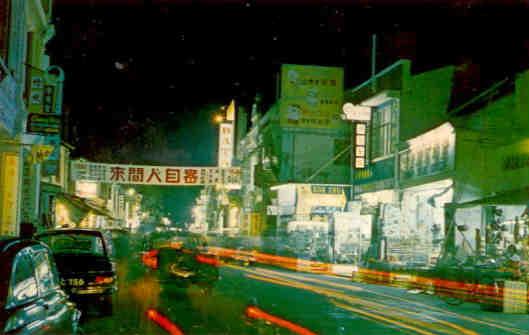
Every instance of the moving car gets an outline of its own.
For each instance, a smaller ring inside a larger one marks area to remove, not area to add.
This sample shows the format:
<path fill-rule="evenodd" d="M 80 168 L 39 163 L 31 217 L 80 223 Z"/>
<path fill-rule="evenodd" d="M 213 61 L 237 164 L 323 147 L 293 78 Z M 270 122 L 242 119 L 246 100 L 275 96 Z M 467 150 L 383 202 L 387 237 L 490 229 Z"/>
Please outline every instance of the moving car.
<path fill-rule="evenodd" d="M 0 238 L 0 333 L 12 335 L 19 334 L 76 334 L 81 313 L 76 307 L 74 303 L 70 302 L 67 295 L 60 287 L 55 264 L 49 248 L 42 243 L 34 240 L 26 240 L 15 238 Z"/>
<path fill-rule="evenodd" d="M 96 230 L 82 229 L 56 229 L 39 234 L 35 237 L 47 244 L 53 252 L 61 279 L 61 285 L 74 301 L 81 303 L 98 303 L 100 312 L 104 315 L 111 315 L 113 310 L 112 303 L 112 295 L 117 289 L 117 278 L 114 264 L 111 261 L 108 249 L 102 233 Z"/>
<path fill-rule="evenodd" d="M 145 252 L 142 257 L 143 264 L 154 271 L 160 284 L 166 286 L 173 286 L 185 288 L 191 285 L 195 285 L 200 287 L 204 293 L 209 294 L 219 277 L 219 272 L 218 267 L 219 263 L 218 259 L 214 256 L 207 254 L 207 244 L 205 238 L 196 234 L 185 234 L 181 233 L 169 240 L 162 240 L 152 241 L 153 248 Z"/>

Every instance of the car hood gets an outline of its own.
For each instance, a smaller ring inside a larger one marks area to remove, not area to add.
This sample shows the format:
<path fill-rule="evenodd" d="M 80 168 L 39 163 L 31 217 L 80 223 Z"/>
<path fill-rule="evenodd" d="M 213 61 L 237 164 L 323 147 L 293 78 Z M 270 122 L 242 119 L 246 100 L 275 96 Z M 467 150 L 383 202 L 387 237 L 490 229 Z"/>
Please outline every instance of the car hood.
<path fill-rule="evenodd" d="M 110 272 L 113 270 L 112 265 L 108 257 L 99 255 L 87 254 L 64 254 L 60 253 L 54 255 L 58 270 L 62 278 L 65 275 L 75 273 L 102 272 Z"/>

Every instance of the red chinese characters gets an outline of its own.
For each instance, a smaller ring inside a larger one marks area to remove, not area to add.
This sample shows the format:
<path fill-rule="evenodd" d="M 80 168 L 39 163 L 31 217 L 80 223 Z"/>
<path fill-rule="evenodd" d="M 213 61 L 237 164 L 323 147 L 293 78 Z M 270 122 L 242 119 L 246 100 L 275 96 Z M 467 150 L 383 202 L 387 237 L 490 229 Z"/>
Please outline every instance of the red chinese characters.
<path fill-rule="evenodd" d="M 196 184 L 198 179 L 198 171 L 195 169 L 185 169 L 184 172 L 184 182 L 187 184 Z"/>
<path fill-rule="evenodd" d="M 149 176 L 146 181 L 147 183 L 151 183 L 152 180 L 155 179 L 160 183 L 162 182 L 162 180 L 160 176 L 160 169 L 156 168 L 152 168 Z"/>
<path fill-rule="evenodd" d="M 111 167 L 111 173 L 110 180 L 113 181 L 125 181 L 125 169 L 121 167 L 117 167 L 117 166 L 115 167 Z"/>
<path fill-rule="evenodd" d="M 143 182 L 144 180 L 144 168 L 140 167 L 130 167 L 128 170 L 128 181 L 131 182 Z"/>
<path fill-rule="evenodd" d="M 180 183 L 180 171 L 179 169 L 171 168 L 167 168 L 166 171 L 165 178 L 165 182 L 168 183 L 172 184 L 176 184 Z"/>

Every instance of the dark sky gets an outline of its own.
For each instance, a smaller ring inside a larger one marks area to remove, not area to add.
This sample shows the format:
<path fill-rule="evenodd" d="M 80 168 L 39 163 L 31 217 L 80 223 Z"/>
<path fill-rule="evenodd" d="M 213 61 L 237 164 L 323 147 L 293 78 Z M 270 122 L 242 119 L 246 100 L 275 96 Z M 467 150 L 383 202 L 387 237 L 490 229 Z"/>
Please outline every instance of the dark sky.
<path fill-rule="evenodd" d="M 377 64 L 379 70 L 402 57 L 414 60 L 414 71 L 421 71 L 443 65 L 469 61 L 479 65 L 482 81 L 486 82 L 527 67 L 529 58 L 529 32 L 525 27 L 529 11 L 529 1 L 398 1 L 336 1 L 196 0 L 55 0 L 54 17 L 57 33 L 48 46 L 52 62 L 63 67 L 67 75 L 64 100 L 70 128 L 75 129 L 69 139 L 77 146 L 76 155 L 96 160 L 100 157 L 126 163 L 146 163 L 180 165 L 215 165 L 216 130 L 210 119 L 214 111 L 234 98 L 247 104 L 258 91 L 264 95 L 265 105 L 275 99 L 275 77 L 281 63 L 288 63 L 343 66 L 346 72 L 346 87 L 352 87 L 368 78 L 370 69 L 370 35 L 377 32 L 378 40 Z M 196 190 L 164 191 L 187 205 L 196 194 Z"/>

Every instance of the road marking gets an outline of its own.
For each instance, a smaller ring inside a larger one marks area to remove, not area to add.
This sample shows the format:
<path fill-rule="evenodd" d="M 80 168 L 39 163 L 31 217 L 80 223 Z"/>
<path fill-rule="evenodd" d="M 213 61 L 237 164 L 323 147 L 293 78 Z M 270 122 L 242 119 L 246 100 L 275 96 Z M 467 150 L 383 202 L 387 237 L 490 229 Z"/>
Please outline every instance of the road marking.
<path fill-rule="evenodd" d="M 385 323 L 393 324 L 406 329 L 411 330 L 417 333 L 425 335 L 434 335 L 436 334 L 428 331 L 422 330 L 413 326 L 408 325 L 399 321 L 387 318 L 380 315 L 361 310 L 347 305 L 336 302 L 332 302 L 337 306 L 343 309 L 351 311 L 358 314 L 363 315 L 369 318 L 379 320 Z"/>
<path fill-rule="evenodd" d="M 521 329 L 502 325 L 493 321 L 478 319 L 473 317 L 467 316 L 441 308 L 429 305 L 416 301 L 388 294 L 378 292 L 365 288 L 359 288 L 359 289 L 372 294 L 383 297 L 406 302 L 413 305 L 429 309 L 431 311 L 441 312 L 446 315 L 462 320 L 480 324 L 495 328 L 518 335 L 528 335 L 529 333 Z M 292 274 L 268 269 L 259 269 L 251 270 L 246 268 L 230 265 L 229 267 L 240 270 L 244 272 L 265 275 L 265 277 L 267 272 L 269 277 L 274 274 L 277 277 L 296 278 L 300 280 L 316 282 L 320 282 L 325 285 L 344 288 L 354 290 L 354 286 L 350 286 L 345 284 L 331 283 L 321 280 L 313 278 L 306 278 L 300 279 L 301 275 Z M 468 332 L 468 335 L 475 334 L 473 331 L 463 328 L 449 321 L 437 320 L 440 322 L 463 333 L 462 329 Z M 295 287 L 312 291 L 316 293 L 327 295 L 330 291 L 333 296 L 334 294 L 343 295 L 342 293 L 332 290 L 325 290 L 317 289 L 318 293 L 306 286 L 302 288 L 297 285 Z M 285 280 L 278 281 L 274 284 L 284 285 Z M 393 308 L 387 305 L 383 305 L 385 309 Z M 345 300 L 351 299 L 351 297 L 346 296 Z M 429 319 L 436 319 L 431 316 L 427 316 Z M 364 299 L 364 303 L 365 305 L 368 301 Z M 408 311 L 408 313 L 413 313 L 415 312 Z M 374 302 L 368 302 L 372 304 Z"/>
<path fill-rule="evenodd" d="M 477 335 L 477 333 L 447 321 L 441 320 L 429 315 L 421 315 L 417 312 L 399 309 L 356 297 L 350 297 L 338 291 L 322 288 L 314 287 L 314 286 L 279 278 L 271 278 L 266 273 L 264 276 L 248 274 L 247 277 L 258 280 L 269 282 L 274 284 L 308 290 L 315 293 L 324 295 L 329 298 L 340 299 L 352 304 L 357 304 L 366 308 L 370 308 L 370 311 L 365 311 L 365 313 L 376 314 L 385 319 L 390 316 L 399 318 L 407 322 L 410 329 L 416 326 L 424 328 L 429 328 L 433 331 L 456 335 L 460 334 L 471 335 Z M 427 323 L 416 318 L 421 316 L 437 323 L 438 324 Z M 431 328 L 441 324 L 449 328 L 447 329 L 435 329 Z M 266 272 L 276 274 L 274 271 L 268 271 Z M 412 316 L 411 318 L 403 314 Z"/>

